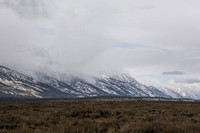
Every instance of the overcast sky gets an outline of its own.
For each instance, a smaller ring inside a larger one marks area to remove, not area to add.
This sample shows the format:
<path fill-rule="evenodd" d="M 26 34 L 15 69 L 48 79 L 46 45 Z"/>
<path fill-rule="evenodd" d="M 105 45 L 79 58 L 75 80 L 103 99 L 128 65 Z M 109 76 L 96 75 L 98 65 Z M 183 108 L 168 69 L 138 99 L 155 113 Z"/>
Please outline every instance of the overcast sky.
<path fill-rule="evenodd" d="M 27 69 L 57 71 L 57 72 L 68 73 L 78 72 L 93 75 L 100 72 L 103 73 L 121 72 L 128 71 L 137 79 L 148 84 L 154 83 L 164 84 L 170 86 L 176 86 L 188 88 L 199 88 L 200 80 L 200 26 L 200 1 L 198 0 L 118 0 L 0 0 L 0 64 L 11 67 Z"/>

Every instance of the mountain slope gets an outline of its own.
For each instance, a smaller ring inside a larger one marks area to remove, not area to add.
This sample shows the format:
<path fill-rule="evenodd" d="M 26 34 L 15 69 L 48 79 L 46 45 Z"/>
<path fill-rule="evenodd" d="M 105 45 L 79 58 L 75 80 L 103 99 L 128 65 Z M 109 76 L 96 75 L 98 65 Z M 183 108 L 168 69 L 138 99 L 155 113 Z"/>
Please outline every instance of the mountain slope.
<path fill-rule="evenodd" d="M 146 86 L 138 82 L 130 76 L 126 74 L 116 74 L 108 76 L 102 75 L 99 77 L 91 77 L 95 82 L 89 82 L 82 78 L 73 76 L 70 79 L 61 81 L 42 73 L 36 72 L 34 77 L 27 76 L 14 70 L 8 68 L 0 65 L 0 96 L 3 96 L 10 97 L 8 96 L 23 97 L 51 98 L 74 97 L 80 97 L 103 96 L 118 96 L 141 97 L 154 97 L 177 98 L 182 98 L 183 96 L 176 92 L 171 91 L 167 91 L 163 89 L 158 89 L 152 86 Z"/>
<path fill-rule="evenodd" d="M 20 96 L 27 97 L 36 97 L 40 98 L 57 97 L 66 97 L 66 93 L 64 93 L 61 91 L 49 85 L 38 81 L 32 78 L 18 72 L 10 69 L 3 66 L 0 66 L 0 88 L 1 88 L 0 92 L 6 95 L 12 95 L 18 97 L 22 97 Z"/>
<path fill-rule="evenodd" d="M 109 93 L 112 93 L 116 95 L 123 96 L 127 96 L 144 97 L 166 97 L 170 98 L 171 97 L 167 95 L 157 89 L 152 87 L 148 87 L 137 82 L 136 80 L 129 76 L 125 74 L 121 74 L 123 75 L 115 75 L 110 77 L 104 76 L 101 78 L 96 80 L 96 85 L 103 90 Z"/>

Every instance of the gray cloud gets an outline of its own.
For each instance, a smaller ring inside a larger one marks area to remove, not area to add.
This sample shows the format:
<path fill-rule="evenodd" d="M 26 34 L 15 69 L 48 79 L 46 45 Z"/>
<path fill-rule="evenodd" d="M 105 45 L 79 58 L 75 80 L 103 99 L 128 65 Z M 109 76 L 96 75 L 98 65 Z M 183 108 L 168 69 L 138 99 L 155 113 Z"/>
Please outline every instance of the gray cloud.
<path fill-rule="evenodd" d="M 164 72 L 161 74 L 166 75 L 184 75 L 186 73 L 179 71 L 170 71 L 168 72 Z"/>
<path fill-rule="evenodd" d="M 198 79 L 186 79 L 184 80 L 179 80 L 175 82 L 178 83 L 185 83 L 189 84 L 200 83 L 200 80 Z"/>
<path fill-rule="evenodd" d="M 200 74 L 199 68 L 200 66 L 200 49 L 199 44 L 200 40 L 199 35 L 200 30 L 199 26 L 200 20 L 199 14 L 200 10 L 198 6 L 200 1 L 196 0 L 189 1 L 175 0 L 166 0 L 162 1 L 156 0 L 151 1 L 145 0 L 141 1 L 133 0 L 127 0 L 123 1 L 115 0 L 108 1 L 104 0 L 100 1 L 95 0 L 91 1 L 55 0 L 0 0 L 0 15 L 1 19 L 0 24 L 0 64 L 22 68 L 24 67 L 34 69 L 48 69 L 51 71 L 58 71 L 67 73 L 74 72 L 80 72 L 88 74 L 92 74 L 99 71 L 123 71 L 128 68 L 133 70 L 138 75 L 142 73 L 145 75 L 156 74 L 160 75 L 163 71 L 170 70 L 180 70 L 177 72 L 165 72 L 162 74 L 171 74 L 178 75 L 183 74 L 182 71 L 190 75 L 195 75 L 197 78 Z M 134 45 L 130 48 L 122 43 Z M 116 47 L 117 43 L 121 43 L 120 47 Z"/>
<path fill-rule="evenodd" d="M 45 0 L 15 0 L 17 1 L 9 0 L 3 0 L 0 2 L 0 6 L 3 7 L 5 7 L 12 10 L 22 17 L 28 18 L 31 19 L 29 18 L 42 17 L 47 17 L 49 16 L 49 12 L 47 6 L 46 8 L 46 3 L 47 1 Z M 50 4 L 51 0 L 47 2 L 49 2 Z"/>

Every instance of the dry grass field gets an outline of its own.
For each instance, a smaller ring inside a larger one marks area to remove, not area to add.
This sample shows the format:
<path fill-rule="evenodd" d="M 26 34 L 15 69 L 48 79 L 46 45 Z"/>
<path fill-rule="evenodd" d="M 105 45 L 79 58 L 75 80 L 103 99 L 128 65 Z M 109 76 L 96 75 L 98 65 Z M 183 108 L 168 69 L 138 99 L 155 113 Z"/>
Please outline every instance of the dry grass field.
<path fill-rule="evenodd" d="M 63 133 L 73 132 L 71 133 L 93 133 L 97 132 L 102 133 L 106 132 L 110 133 L 114 132 L 147 133 L 158 133 L 162 132 L 167 133 L 196 133 L 200 132 L 200 103 L 196 102 L 33 102 L 31 103 L 0 103 L 0 132 L 3 133 Z"/>

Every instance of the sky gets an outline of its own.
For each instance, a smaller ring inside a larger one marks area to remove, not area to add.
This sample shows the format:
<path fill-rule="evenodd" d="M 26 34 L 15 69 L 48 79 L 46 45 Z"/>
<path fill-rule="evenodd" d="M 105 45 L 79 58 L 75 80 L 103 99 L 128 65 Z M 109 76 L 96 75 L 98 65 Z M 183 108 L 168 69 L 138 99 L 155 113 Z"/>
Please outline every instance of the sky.
<path fill-rule="evenodd" d="M 127 72 L 141 82 L 150 85 L 155 85 L 194 90 L 200 90 L 200 37 L 200 15 L 199 0 L 111 0 L 17 0 L 0 0 L 0 64 L 19 69 L 27 70 L 29 69 L 41 71 L 53 71 L 63 73 L 81 73 L 91 75 L 96 75 L 100 73 Z"/>

